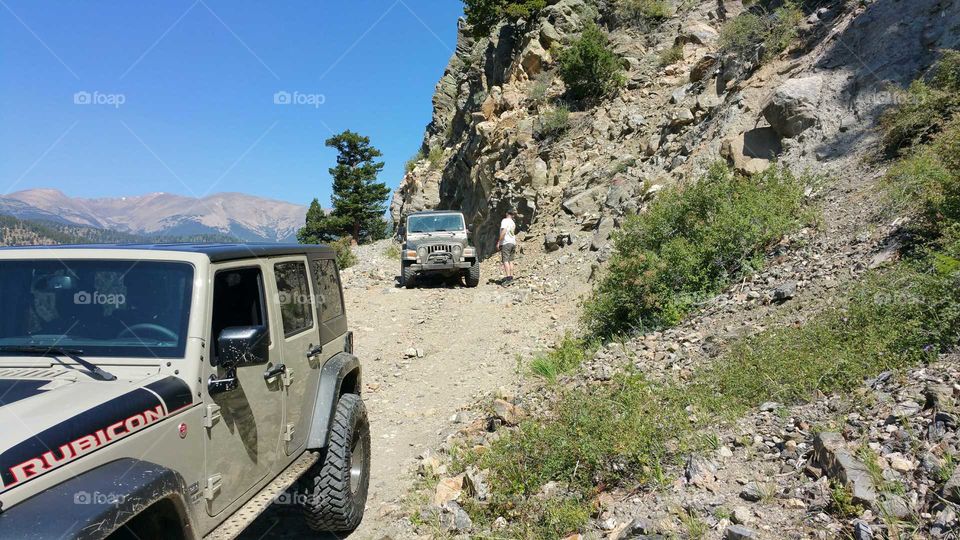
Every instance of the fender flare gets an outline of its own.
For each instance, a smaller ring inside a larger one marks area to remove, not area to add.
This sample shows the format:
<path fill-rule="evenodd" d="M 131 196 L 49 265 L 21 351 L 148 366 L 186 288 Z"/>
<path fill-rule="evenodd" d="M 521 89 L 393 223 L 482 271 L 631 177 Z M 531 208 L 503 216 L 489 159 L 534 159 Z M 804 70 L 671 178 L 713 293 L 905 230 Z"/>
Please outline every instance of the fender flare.
<path fill-rule="evenodd" d="M 0 513 L 0 539 L 26 539 L 65 538 L 81 540 L 97 540 L 105 538 L 155 503 L 164 500 L 173 502 L 183 526 L 184 537 L 193 537 L 195 529 L 186 504 L 186 486 L 179 473 L 159 465 L 131 458 L 124 458 L 90 470 L 28 499 Z"/>
<path fill-rule="evenodd" d="M 326 361 L 321 370 L 318 393 L 314 408 L 307 446 L 308 450 L 320 450 L 327 447 L 330 427 L 335 415 L 337 403 L 344 390 L 343 385 L 346 380 L 352 380 L 355 393 L 359 394 L 361 387 L 361 367 L 359 359 L 352 354 L 345 352 L 340 352 Z"/>

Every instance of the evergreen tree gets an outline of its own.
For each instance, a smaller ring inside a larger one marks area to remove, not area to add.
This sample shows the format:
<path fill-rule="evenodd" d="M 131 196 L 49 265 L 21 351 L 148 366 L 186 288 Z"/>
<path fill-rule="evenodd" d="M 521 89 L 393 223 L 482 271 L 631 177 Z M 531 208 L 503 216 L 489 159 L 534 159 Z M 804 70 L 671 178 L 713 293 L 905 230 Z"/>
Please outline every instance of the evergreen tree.
<path fill-rule="evenodd" d="M 303 244 L 315 244 L 328 243 L 337 239 L 337 235 L 332 232 L 338 227 L 331 227 L 331 219 L 323 209 L 316 198 L 314 198 L 307 212 L 305 226 L 298 231 L 297 236 L 299 242 Z"/>
<path fill-rule="evenodd" d="M 329 214 L 323 211 L 316 198 L 308 210 L 305 227 L 298 232 L 298 240 L 303 243 L 324 243 L 345 237 L 351 237 L 358 243 L 382 239 L 387 235 L 384 218 L 386 200 L 390 192 L 386 184 L 377 181 L 377 177 L 384 167 L 384 163 L 375 160 L 382 156 L 381 152 L 370 144 L 369 138 L 348 130 L 327 140 L 326 145 L 338 150 L 337 165 L 328 170 L 333 178 L 332 210 Z"/>

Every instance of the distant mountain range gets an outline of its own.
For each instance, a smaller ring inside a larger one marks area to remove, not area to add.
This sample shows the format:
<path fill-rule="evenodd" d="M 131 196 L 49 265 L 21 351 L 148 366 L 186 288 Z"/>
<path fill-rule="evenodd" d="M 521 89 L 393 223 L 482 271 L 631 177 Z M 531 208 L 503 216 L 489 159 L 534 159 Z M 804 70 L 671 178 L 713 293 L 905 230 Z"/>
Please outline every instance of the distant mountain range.
<path fill-rule="evenodd" d="M 113 231 L 148 238 L 230 237 L 247 242 L 295 242 L 297 230 L 303 226 L 307 208 L 296 204 L 238 193 L 218 193 L 198 199 L 174 194 L 156 193 L 141 196 L 91 199 L 70 197 L 55 189 L 30 189 L 0 197 L 0 214 L 28 221 L 77 226 Z"/>
<path fill-rule="evenodd" d="M 181 236 L 144 236 L 98 228 L 39 220 L 28 220 L 0 215 L 0 246 L 23 246 L 73 244 L 118 244 L 141 243 L 237 243 L 239 239 L 224 234 L 205 234 Z"/>

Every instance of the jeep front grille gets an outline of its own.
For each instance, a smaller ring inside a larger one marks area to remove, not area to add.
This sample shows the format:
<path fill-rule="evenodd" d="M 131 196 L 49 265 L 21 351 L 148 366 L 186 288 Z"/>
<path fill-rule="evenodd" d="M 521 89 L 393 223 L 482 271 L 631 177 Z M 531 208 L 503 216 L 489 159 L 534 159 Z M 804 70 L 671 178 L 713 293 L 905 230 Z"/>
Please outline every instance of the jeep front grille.
<path fill-rule="evenodd" d="M 436 244 L 432 245 L 427 245 L 427 251 L 428 255 L 439 252 L 453 253 L 453 246 L 445 244 Z"/>

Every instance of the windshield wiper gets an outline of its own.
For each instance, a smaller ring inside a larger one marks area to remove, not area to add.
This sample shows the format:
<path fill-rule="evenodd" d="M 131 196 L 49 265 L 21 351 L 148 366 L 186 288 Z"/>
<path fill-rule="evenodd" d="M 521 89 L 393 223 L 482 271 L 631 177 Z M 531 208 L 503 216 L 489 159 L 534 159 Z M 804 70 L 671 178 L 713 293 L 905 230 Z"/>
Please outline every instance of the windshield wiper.
<path fill-rule="evenodd" d="M 99 378 L 105 381 L 112 381 L 117 379 L 117 377 L 79 356 L 84 352 L 78 349 L 72 349 L 54 346 L 35 346 L 25 345 L 21 346 L 13 345 L 8 345 L 4 346 L 0 346 L 0 352 L 8 352 L 30 354 L 34 354 L 44 356 L 66 356 L 86 369 Z"/>

